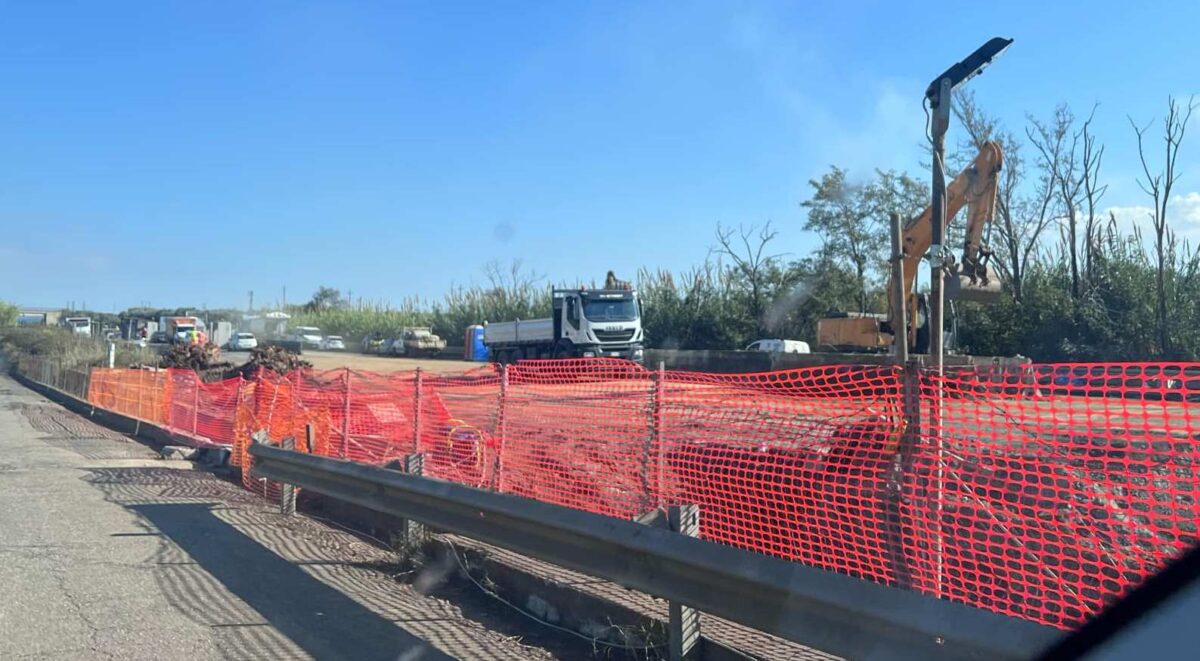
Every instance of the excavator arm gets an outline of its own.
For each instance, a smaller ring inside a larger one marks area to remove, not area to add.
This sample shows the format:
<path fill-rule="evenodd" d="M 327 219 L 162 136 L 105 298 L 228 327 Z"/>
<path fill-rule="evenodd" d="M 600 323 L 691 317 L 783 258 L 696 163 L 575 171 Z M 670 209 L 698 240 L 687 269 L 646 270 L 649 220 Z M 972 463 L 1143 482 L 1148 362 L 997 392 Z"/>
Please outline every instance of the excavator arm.
<path fill-rule="evenodd" d="M 986 267 L 986 260 L 990 254 L 981 243 L 985 226 L 993 219 L 998 189 L 998 174 L 1002 167 L 1003 155 L 998 143 L 990 141 L 984 143 L 975 159 L 946 188 L 946 222 L 948 227 L 964 205 L 968 207 L 966 236 L 960 265 L 951 264 L 947 276 L 950 280 L 947 291 L 959 294 L 960 298 L 982 300 L 998 291 L 998 284 Z M 893 286 L 889 281 L 889 321 L 894 333 L 908 331 L 910 345 L 915 345 L 916 314 L 910 315 L 910 329 L 896 329 L 896 321 L 899 317 L 898 304 L 904 304 L 915 312 L 917 305 L 913 290 L 919 265 L 932 243 L 932 208 L 926 208 L 923 213 L 910 221 L 903 230 L 903 289 L 905 300 L 897 302 Z M 942 257 L 934 254 L 935 260 Z"/>

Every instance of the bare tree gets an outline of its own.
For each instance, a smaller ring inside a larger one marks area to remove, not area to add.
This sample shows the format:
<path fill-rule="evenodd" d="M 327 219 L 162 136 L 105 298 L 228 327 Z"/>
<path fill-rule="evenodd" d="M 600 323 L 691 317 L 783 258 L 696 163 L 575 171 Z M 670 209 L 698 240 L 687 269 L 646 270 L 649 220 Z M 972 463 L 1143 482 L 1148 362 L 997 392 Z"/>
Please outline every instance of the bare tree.
<path fill-rule="evenodd" d="M 733 263 L 736 271 L 745 279 L 750 295 L 749 306 L 756 327 L 761 333 L 764 323 L 764 316 L 767 309 L 771 275 L 781 254 L 767 254 L 767 245 L 779 235 L 769 221 L 763 226 L 740 226 L 736 229 L 718 226 L 717 233 L 718 246 L 714 250 L 720 255 L 728 257 Z"/>
<path fill-rule="evenodd" d="M 1081 131 L 1074 130 L 1075 116 L 1065 104 L 1057 106 L 1052 120 L 1046 124 L 1030 115 L 1026 134 L 1030 142 L 1039 151 L 1039 165 L 1047 172 L 1062 221 L 1060 227 L 1061 240 L 1067 254 L 1070 271 L 1072 297 L 1078 299 L 1081 293 L 1080 281 L 1078 216 L 1079 206 L 1082 200 L 1083 180 L 1078 154 Z"/>
<path fill-rule="evenodd" d="M 1168 355 L 1170 351 L 1170 341 L 1167 322 L 1167 283 L 1166 274 L 1168 263 L 1173 264 L 1176 245 L 1174 234 L 1168 224 L 1168 208 L 1173 187 L 1180 176 L 1176 168 L 1178 151 L 1183 141 L 1191 114 L 1195 108 L 1194 97 L 1190 98 L 1186 106 L 1181 105 L 1173 96 L 1168 98 L 1168 112 L 1163 121 L 1164 140 L 1166 148 L 1162 168 L 1153 173 L 1147 161 L 1144 138 L 1152 123 L 1140 127 L 1129 117 L 1130 123 L 1137 137 L 1138 147 L 1144 178 L 1139 178 L 1138 182 L 1143 191 L 1152 198 L 1154 206 L 1149 216 L 1154 234 L 1156 289 L 1155 319 L 1161 355 Z"/>
<path fill-rule="evenodd" d="M 1084 200 L 1086 206 L 1087 216 L 1085 227 L 1085 240 L 1084 267 L 1085 279 L 1091 285 L 1094 258 L 1099 245 L 1101 229 L 1097 209 L 1100 202 L 1107 190 L 1107 184 L 1099 185 L 1098 180 L 1105 147 L 1096 143 L 1096 137 L 1091 131 L 1091 126 L 1098 103 L 1093 109 L 1091 116 L 1084 123 L 1081 130 L 1081 145 L 1082 151 L 1080 161 Z"/>

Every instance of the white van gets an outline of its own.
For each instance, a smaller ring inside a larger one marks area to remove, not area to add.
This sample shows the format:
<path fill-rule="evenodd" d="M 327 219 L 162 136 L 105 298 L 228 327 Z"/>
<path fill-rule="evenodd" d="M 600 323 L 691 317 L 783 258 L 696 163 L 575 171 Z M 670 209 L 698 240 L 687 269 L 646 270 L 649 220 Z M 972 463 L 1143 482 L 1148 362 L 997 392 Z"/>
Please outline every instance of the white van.
<path fill-rule="evenodd" d="M 775 339 L 760 339 L 747 346 L 745 350 L 750 351 L 759 351 L 775 353 L 789 353 L 804 354 L 811 353 L 810 345 L 807 342 L 795 340 Z"/>

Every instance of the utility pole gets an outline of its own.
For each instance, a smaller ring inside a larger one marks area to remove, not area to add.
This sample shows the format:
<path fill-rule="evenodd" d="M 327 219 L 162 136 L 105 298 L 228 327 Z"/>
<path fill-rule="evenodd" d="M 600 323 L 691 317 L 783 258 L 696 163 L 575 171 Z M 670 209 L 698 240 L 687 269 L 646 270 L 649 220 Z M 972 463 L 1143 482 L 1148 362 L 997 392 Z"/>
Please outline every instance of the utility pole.
<path fill-rule="evenodd" d="M 248 304 L 247 313 L 253 313 L 253 308 L 254 310 L 253 304 L 254 294 L 253 290 L 248 290 Z"/>

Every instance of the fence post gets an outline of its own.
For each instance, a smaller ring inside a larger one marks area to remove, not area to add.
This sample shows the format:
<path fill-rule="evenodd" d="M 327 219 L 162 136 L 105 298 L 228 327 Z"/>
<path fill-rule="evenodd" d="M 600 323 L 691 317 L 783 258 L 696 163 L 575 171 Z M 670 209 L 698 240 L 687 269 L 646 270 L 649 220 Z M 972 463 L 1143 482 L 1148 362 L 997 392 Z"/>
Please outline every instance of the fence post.
<path fill-rule="evenodd" d="M 314 429 L 311 422 L 305 424 L 305 440 L 307 453 L 312 454 L 314 453 Z"/>
<path fill-rule="evenodd" d="M 643 453 L 640 479 L 644 497 L 642 511 L 655 506 L 662 506 L 665 500 L 662 493 L 665 468 L 665 457 L 662 442 L 662 391 L 664 387 L 665 367 L 664 362 L 660 361 L 657 370 L 651 373 L 651 384 L 647 444 Z M 652 460 L 655 465 L 653 469 L 655 477 L 652 485 L 650 476 Z"/>
<path fill-rule="evenodd" d="M 340 458 L 347 459 L 349 436 L 349 431 L 351 404 L 351 370 L 345 367 L 345 399 L 343 415 L 343 419 L 342 440 L 340 452 Z"/>
<path fill-rule="evenodd" d="M 414 453 L 420 451 L 422 419 L 422 398 L 423 372 L 421 368 L 417 367 L 415 372 L 414 383 L 413 436 L 412 448 Z"/>
<path fill-rule="evenodd" d="M 193 393 L 192 402 L 193 406 L 192 435 L 197 437 L 198 433 L 198 412 L 200 383 L 201 383 L 199 372 L 193 371 Z"/>
<path fill-rule="evenodd" d="M 296 505 L 295 486 L 287 483 L 280 483 L 280 513 L 285 516 L 290 516 L 295 514 L 296 510 Z M 289 436 L 281 440 L 281 448 L 285 450 L 294 450 L 295 446 L 295 438 Z"/>
<path fill-rule="evenodd" d="M 507 417 L 506 413 L 509 383 L 509 365 L 505 363 L 500 363 L 500 391 L 498 401 L 497 428 L 497 456 L 493 462 L 497 487 L 500 492 L 504 492 L 506 487 L 503 458 L 506 450 L 507 426 Z"/>
<path fill-rule="evenodd" d="M 905 534 L 902 522 L 905 518 L 904 504 L 913 500 L 905 491 L 909 479 L 913 474 L 912 467 L 921 442 L 921 428 L 920 371 L 916 358 L 899 367 L 900 390 L 899 395 L 900 437 L 887 482 L 887 498 L 885 502 L 884 523 L 888 556 L 891 562 L 897 586 L 906 589 L 915 589 L 916 582 L 912 560 L 906 552 Z M 918 489 L 924 489 L 919 485 L 913 485 Z"/>
<path fill-rule="evenodd" d="M 143 391 L 144 389 L 144 370 L 139 369 L 136 387 L 137 396 L 136 394 L 135 415 L 135 436 L 140 433 L 140 428 Z"/>
<path fill-rule="evenodd" d="M 670 660 L 675 661 L 698 658 L 700 639 L 700 613 L 693 608 L 684 605 L 676 601 L 669 601 L 669 640 Z M 669 529 L 680 534 L 692 537 L 698 537 L 700 532 L 700 518 L 698 505 L 693 504 L 671 505 L 667 511 Z"/>

